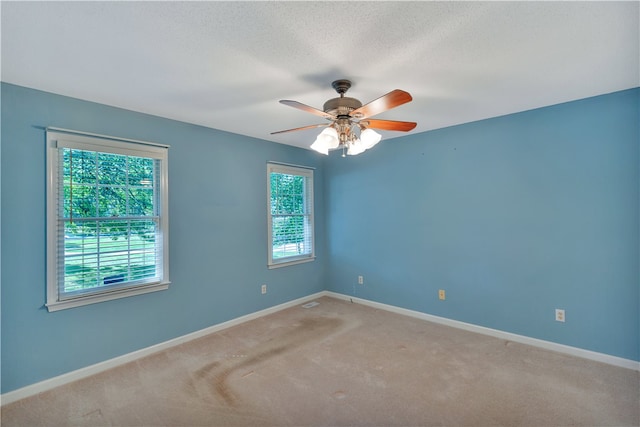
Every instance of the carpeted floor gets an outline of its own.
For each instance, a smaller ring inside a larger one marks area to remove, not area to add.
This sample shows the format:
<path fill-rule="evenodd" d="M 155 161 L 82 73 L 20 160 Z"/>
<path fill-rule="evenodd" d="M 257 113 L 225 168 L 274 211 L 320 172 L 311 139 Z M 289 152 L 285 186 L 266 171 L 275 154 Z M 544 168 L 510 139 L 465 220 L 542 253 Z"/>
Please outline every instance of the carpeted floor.
<path fill-rule="evenodd" d="M 323 296 L 313 308 L 294 307 L 205 337 L 89 378 L 2 407 L 1 426 L 394 426 L 638 426 L 640 422 L 640 373 L 633 371 L 460 330 Z"/>

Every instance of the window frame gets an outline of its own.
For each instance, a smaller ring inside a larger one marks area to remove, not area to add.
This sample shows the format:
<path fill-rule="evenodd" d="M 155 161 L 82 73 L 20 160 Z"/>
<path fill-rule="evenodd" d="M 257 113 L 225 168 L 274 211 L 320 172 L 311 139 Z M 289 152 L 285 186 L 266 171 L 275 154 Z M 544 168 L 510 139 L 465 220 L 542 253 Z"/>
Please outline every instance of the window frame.
<path fill-rule="evenodd" d="M 268 237 L 267 241 L 268 249 L 268 268 L 272 269 L 314 261 L 315 259 L 315 248 L 314 193 L 314 169 L 309 167 L 300 166 L 274 162 L 267 162 L 267 221 Z M 278 258 L 273 258 L 273 216 L 271 212 L 271 173 L 276 173 L 300 176 L 305 177 L 305 186 L 304 203 L 310 211 L 300 216 L 307 216 L 309 221 L 308 226 L 310 230 L 309 235 L 311 249 L 309 253 Z"/>
<path fill-rule="evenodd" d="M 168 192 L 168 146 L 154 143 L 55 128 L 46 128 L 47 188 L 47 269 L 46 306 L 50 312 L 168 289 L 170 283 L 169 276 L 169 225 Z M 150 158 L 159 161 L 158 181 L 156 185 L 156 191 L 158 226 L 155 237 L 160 239 L 159 248 L 161 259 L 155 265 L 161 269 L 159 279 L 153 282 L 124 284 L 120 286 L 103 288 L 99 286 L 94 293 L 90 291 L 67 297 L 61 294 L 58 281 L 59 275 L 60 258 L 64 256 L 64 243 L 59 240 L 64 238 L 64 231 L 60 232 L 59 227 L 65 223 L 59 208 L 61 200 L 59 193 L 60 148 L 69 148 L 111 154 Z"/>

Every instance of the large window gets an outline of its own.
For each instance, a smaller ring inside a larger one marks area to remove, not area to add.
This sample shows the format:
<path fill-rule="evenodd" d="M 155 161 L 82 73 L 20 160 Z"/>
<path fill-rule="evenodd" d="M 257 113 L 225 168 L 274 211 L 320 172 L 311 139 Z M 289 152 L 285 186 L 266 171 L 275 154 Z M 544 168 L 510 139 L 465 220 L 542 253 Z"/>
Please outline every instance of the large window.
<path fill-rule="evenodd" d="M 49 129 L 47 135 L 48 201 L 47 308 L 52 311 L 168 288 L 168 215 L 167 192 L 167 147 L 153 144 Z"/>
<path fill-rule="evenodd" d="M 269 226 L 268 265 L 272 268 L 314 260 L 314 231 L 313 208 L 313 169 L 269 163 L 267 175 L 268 181 L 268 222 Z"/>

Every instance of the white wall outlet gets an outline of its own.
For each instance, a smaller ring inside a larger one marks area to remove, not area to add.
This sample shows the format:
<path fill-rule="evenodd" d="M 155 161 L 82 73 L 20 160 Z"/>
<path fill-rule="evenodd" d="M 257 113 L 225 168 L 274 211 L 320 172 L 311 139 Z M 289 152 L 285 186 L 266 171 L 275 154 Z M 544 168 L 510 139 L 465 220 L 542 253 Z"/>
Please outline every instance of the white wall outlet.
<path fill-rule="evenodd" d="M 266 294 L 267 292 L 267 285 L 265 284 L 264 283 L 261 287 L 261 292 L 262 294 Z"/>
<path fill-rule="evenodd" d="M 446 299 L 446 295 L 445 290 L 440 289 L 438 292 L 438 295 L 440 300 L 444 300 Z"/>
<path fill-rule="evenodd" d="M 364 284 L 364 280 L 362 275 L 359 275 L 358 278 L 358 284 L 362 285 Z"/>
<path fill-rule="evenodd" d="M 563 309 L 556 309 L 555 312 L 555 320 L 559 322 L 565 322 L 565 310 Z"/>

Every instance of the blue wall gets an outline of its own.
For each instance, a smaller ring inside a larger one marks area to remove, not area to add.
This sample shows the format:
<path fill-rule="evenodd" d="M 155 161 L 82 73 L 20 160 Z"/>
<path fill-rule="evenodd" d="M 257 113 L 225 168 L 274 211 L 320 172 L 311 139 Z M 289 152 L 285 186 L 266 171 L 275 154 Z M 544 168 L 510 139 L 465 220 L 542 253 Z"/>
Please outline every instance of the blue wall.
<path fill-rule="evenodd" d="M 2 209 L 1 372 L 3 393 L 67 372 L 162 342 L 215 324 L 323 290 L 325 286 L 325 259 L 322 181 L 323 173 L 318 155 L 309 151 L 38 91 L 2 83 L 2 148 L 1 159 Z M 169 144 L 170 262 L 171 285 L 170 290 L 50 313 L 45 308 L 45 133 L 46 125 Z M 317 167 L 315 184 L 317 258 L 315 262 L 271 270 L 267 270 L 266 162 L 270 160 Z M 264 283 L 268 285 L 268 294 L 261 295 L 259 286 Z"/>
<path fill-rule="evenodd" d="M 640 361 L 639 222 L 640 214 L 639 105 L 640 89 L 636 89 L 386 141 L 362 155 L 344 159 L 334 152 L 327 160 L 313 152 L 2 83 L 1 144 L 2 226 L 1 352 L 3 393 L 271 306 L 326 289 L 457 320 Z M 45 299 L 45 126 L 52 126 L 169 144 L 171 288 L 165 291 L 50 313 L 43 306 Z M 266 162 L 270 160 L 316 167 L 316 262 L 271 270 L 266 269 Z M 554 308 L 566 309 L 567 323 L 554 322 Z M 437 289 L 447 290 L 447 300 L 437 300 Z M 269 284 L 269 294 L 260 295 L 260 284 Z M 357 285 L 357 275 L 364 275 L 365 285 Z"/>
<path fill-rule="evenodd" d="M 328 282 L 330 290 L 443 317 L 635 360 L 640 360 L 639 229 L 639 88 L 382 142 L 372 150 L 352 159 L 331 155 L 325 170 L 325 197 L 327 213 Z M 555 308 L 566 309 L 566 324 L 554 321 Z M 446 301 L 438 301 L 438 289 L 446 289 Z M 357 275 L 364 275 L 364 285 L 357 285 Z"/>

